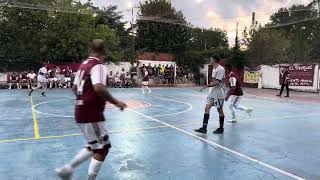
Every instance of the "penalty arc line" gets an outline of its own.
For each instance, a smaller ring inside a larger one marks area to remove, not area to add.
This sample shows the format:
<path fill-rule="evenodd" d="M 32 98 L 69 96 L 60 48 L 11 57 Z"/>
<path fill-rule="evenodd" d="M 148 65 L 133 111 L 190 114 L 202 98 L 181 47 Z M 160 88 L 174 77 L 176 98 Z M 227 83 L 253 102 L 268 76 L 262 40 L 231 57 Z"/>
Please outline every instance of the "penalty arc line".
<path fill-rule="evenodd" d="M 132 109 L 128 109 L 128 110 L 133 112 L 144 117 L 154 121 L 162 124 L 178 131 L 185 134 L 204 142 L 214 146 L 223 150 L 231 153 L 248 160 L 256 163 L 267 168 L 282 174 L 297 180 L 306 180 L 303 178 L 298 176 L 268 164 L 238 152 L 221 145 L 214 142 L 198 136 L 196 135 L 179 128 L 175 126 L 164 122 L 159 120 L 152 117 L 139 112 Z"/>

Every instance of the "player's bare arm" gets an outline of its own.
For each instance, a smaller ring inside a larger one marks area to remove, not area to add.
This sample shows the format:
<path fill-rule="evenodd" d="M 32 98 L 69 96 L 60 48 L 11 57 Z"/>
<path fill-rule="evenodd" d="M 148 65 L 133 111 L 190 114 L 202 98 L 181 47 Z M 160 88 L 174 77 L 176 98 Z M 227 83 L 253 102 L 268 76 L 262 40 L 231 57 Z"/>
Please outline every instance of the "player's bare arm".
<path fill-rule="evenodd" d="M 124 110 L 127 106 L 126 104 L 120 101 L 119 101 L 112 96 L 109 92 L 105 86 L 106 85 L 101 84 L 97 84 L 93 86 L 95 91 L 97 94 L 99 96 L 104 100 L 109 102 L 113 104 L 119 108 L 121 109 L 119 110 Z"/>
<path fill-rule="evenodd" d="M 215 79 L 213 79 L 211 83 L 201 88 L 200 91 L 201 92 L 205 89 L 211 87 L 213 87 L 219 85 L 220 81 Z"/>

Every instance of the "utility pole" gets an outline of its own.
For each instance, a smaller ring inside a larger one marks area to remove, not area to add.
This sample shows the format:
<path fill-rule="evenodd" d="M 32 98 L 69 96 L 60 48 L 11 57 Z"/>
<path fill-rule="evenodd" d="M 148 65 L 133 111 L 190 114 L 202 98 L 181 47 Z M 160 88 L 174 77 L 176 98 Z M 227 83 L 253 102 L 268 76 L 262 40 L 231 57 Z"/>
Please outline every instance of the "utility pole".
<path fill-rule="evenodd" d="M 318 2 L 318 16 L 320 19 L 320 0 L 316 1 Z"/>
<path fill-rule="evenodd" d="M 235 49 L 239 49 L 239 45 L 238 32 L 238 23 L 237 21 L 236 32 L 235 45 Z"/>
<path fill-rule="evenodd" d="M 252 14 L 252 27 L 256 26 L 255 25 L 255 15 L 256 15 L 254 11 Z"/>
<path fill-rule="evenodd" d="M 132 40 L 132 53 L 134 56 L 135 52 L 135 39 L 134 24 L 134 9 L 132 6 L 131 12 L 132 18 L 131 22 L 131 26 Z"/>

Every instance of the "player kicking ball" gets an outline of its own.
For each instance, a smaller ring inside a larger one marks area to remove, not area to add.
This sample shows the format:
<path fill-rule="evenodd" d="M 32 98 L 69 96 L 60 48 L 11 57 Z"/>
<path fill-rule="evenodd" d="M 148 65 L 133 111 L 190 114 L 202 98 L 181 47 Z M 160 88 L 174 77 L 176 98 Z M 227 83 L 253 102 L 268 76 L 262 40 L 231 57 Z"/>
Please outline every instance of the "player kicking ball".
<path fill-rule="evenodd" d="M 232 72 L 232 66 L 230 65 L 226 65 L 225 70 L 226 68 L 226 73 L 230 75 L 227 76 L 228 80 L 229 88 L 230 88 L 225 98 L 225 101 L 228 101 L 230 98 L 230 105 L 229 107 L 231 111 L 232 116 L 232 120 L 228 120 L 228 122 L 236 123 L 237 121 L 235 110 L 237 109 L 243 111 L 247 112 L 250 116 L 251 111 L 252 113 L 252 108 L 248 108 L 239 104 L 241 100 L 243 95 L 243 91 L 241 87 L 241 84 L 238 78 L 234 72 Z"/>
<path fill-rule="evenodd" d="M 39 69 L 37 79 L 37 87 L 33 88 L 32 87 L 30 91 L 29 92 L 29 96 L 31 96 L 33 92 L 34 91 L 38 89 L 42 89 L 41 95 L 43 96 L 47 96 L 45 95 L 47 88 L 47 82 L 48 82 L 47 78 L 48 74 L 47 67 L 47 62 L 43 62 L 43 67 Z"/>
<path fill-rule="evenodd" d="M 213 106 L 215 106 L 216 107 L 219 114 L 219 124 L 220 124 L 219 128 L 212 133 L 216 134 L 220 134 L 224 132 L 224 117 L 223 107 L 225 95 L 225 89 L 223 81 L 225 76 L 225 69 L 219 64 L 220 62 L 220 57 L 216 55 L 214 55 L 214 56 L 210 58 L 210 62 L 213 66 L 212 78 L 212 82 L 209 84 L 203 87 L 200 91 L 202 91 L 207 88 L 209 87 L 211 88 L 208 96 L 207 99 L 203 121 L 203 125 L 200 129 L 195 129 L 195 132 L 206 134 L 207 132 L 207 127 L 210 115 L 210 111 Z"/>
<path fill-rule="evenodd" d="M 106 56 L 106 45 L 104 41 L 99 39 L 97 39 L 92 42 L 90 50 L 90 56 L 80 66 L 75 77 L 73 88 L 73 91 L 76 97 L 75 114 L 75 120 L 83 135 L 87 142 L 87 146 L 80 151 L 72 160 L 61 168 L 55 170 L 57 174 L 62 180 L 67 180 L 71 179 L 75 168 L 87 160 L 91 159 L 91 161 L 88 170 L 88 180 L 95 180 L 98 174 L 100 169 L 103 164 L 111 146 L 107 129 L 105 125 L 104 110 L 107 101 L 113 104 L 121 110 L 124 110 L 127 106 L 126 104 L 114 98 L 108 91 L 106 87 L 107 69 L 103 62 Z"/>

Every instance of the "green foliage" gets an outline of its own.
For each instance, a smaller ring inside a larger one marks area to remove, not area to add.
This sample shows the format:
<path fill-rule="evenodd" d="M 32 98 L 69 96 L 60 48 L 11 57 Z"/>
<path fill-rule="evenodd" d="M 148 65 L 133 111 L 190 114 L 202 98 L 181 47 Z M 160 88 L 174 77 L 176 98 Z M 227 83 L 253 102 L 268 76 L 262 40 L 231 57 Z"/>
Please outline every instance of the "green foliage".
<path fill-rule="evenodd" d="M 101 16 L 94 16 L 94 10 L 98 9 L 90 3 L 83 4 L 79 2 L 71 1 L 48 1 L 48 3 L 57 3 L 61 6 L 86 13 L 66 13 L 58 11 L 51 11 L 9 7 L 1 7 L 0 10 L 0 64 L 4 66 L 6 70 L 15 69 L 24 69 L 33 67 L 40 62 L 40 60 L 46 59 L 53 63 L 58 63 L 79 62 L 87 56 L 88 43 L 95 38 L 100 38 L 106 40 L 109 52 L 107 61 L 118 61 L 124 58 L 124 51 L 119 46 L 119 34 L 124 33 L 124 29 L 116 28 L 124 25 L 119 20 L 119 16 L 112 16 L 109 18 L 115 21 L 101 21 Z M 102 13 L 112 13 L 117 10 L 114 6 L 113 8 L 101 10 Z M 40 3 L 36 0 L 32 0 L 32 2 L 28 1 L 28 3 Z"/>
<path fill-rule="evenodd" d="M 280 9 L 270 17 L 271 22 L 265 27 L 271 26 L 271 28 L 264 29 L 264 28 L 255 26 L 244 32 L 244 41 L 247 48 L 248 59 L 250 60 L 250 64 L 256 65 L 263 64 L 292 63 L 301 62 L 299 63 L 312 62 L 316 62 L 320 60 L 319 40 L 320 26 L 319 19 L 316 19 L 317 15 L 316 10 L 304 5 L 294 5 L 289 8 L 282 8 Z"/>
<path fill-rule="evenodd" d="M 173 53 L 175 54 L 186 50 L 187 44 L 191 37 L 191 28 L 185 25 L 180 24 L 182 23 L 186 23 L 185 18 L 181 11 L 177 11 L 172 5 L 170 1 L 162 0 L 148 0 L 143 3 L 140 3 L 139 9 L 140 9 L 139 15 L 140 19 L 137 23 L 138 31 L 138 40 L 137 45 L 139 50 L 141 51 Z M 143 20 L 147 17 L 148 18 L 154 18 L 154 21 Z M 170 23 L 163 22 L 163 20 L 170 22 Z M 162 22 L 158 22 L 158 20 Z"/>
<path fill-rule="evenodd" d="M 193 28 L 192 31 L 192 37 L 190 41 L 189 42 L 188 49 L 203 51 L 204 50 L 211 49 L 228 48 L 228 40 L 227 33 L 224 31 L 220 29 L 209 29 Z"/>
<path fill-rule="evenodd" d="M 248 60 L 251 65 L 270 64 L 279 63 L 283 63 L 287 61 L 286 56 L 287 49 L 289 48 L 290 44 L 289 40 L 286 37 L 284 32 L 280 30 L 268 29 L 250 29 L 250 31 L 244 33 L 245 41 L 247 48 L 247 56 Z"/>

